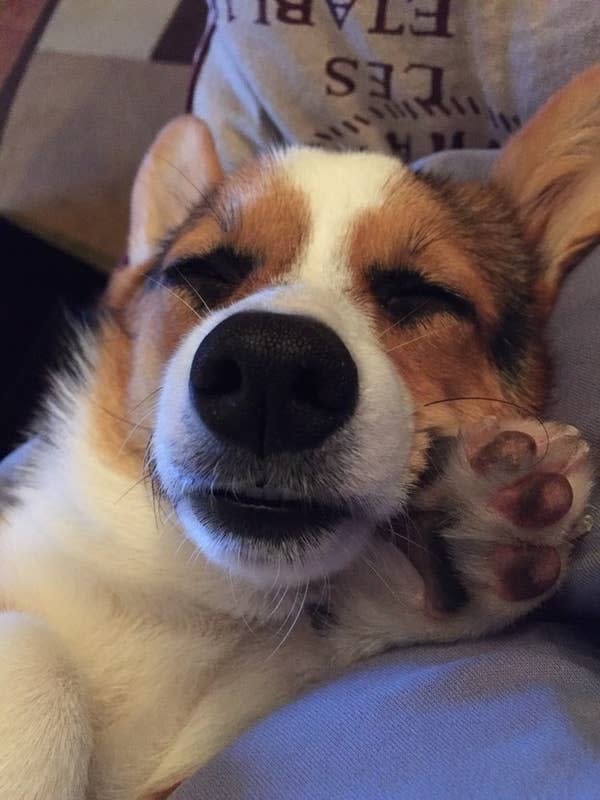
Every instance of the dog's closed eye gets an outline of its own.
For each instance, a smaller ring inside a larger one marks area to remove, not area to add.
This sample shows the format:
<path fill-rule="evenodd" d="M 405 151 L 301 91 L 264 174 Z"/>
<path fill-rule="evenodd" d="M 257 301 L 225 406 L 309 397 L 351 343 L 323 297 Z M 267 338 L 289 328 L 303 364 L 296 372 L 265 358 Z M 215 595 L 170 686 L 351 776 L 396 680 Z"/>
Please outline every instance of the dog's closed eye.
<path fill-rule="evenodd" d="M 475 310 L 471 302 L 448 287 L 428 281 L 418 272 L 409 268 L 388 270 L 372 268 L 370 275 L 370 286 L 372 294 L 380 306 L 397 324 L 402 323 L 411 324 L 419 320 L 441 313 L 446 313 L 462 319 L 474 319 Z"/>
<path fill-rule="evenodd" d="M 240 252 L 230 247 L 222 246 L 206 254 L 179 259 L 165 268 L 164 275 L 164 280 L 167 285 L 188 288 L 202 297 L 208 306 L 213 307 L 225 301 L 229 296 L 252 271 L 256 265 L 254 257 L 248 254 Z"/>

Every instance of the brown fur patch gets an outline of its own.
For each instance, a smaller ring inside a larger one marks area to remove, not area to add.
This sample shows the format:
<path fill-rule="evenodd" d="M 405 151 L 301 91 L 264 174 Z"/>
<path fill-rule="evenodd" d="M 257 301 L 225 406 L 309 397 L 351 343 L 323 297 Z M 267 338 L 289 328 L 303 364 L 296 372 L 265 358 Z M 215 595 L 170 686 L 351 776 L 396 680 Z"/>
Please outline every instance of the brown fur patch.
<path fill-rule="evenodd" d="M 420 179 L 403 176 L 397 184 L 390 186 L 380 207 L 363 212 L 353 226 L 348 243 L 349 267 L 360 283 L 371 267 L 389 268 L 410 267 L 417 268 L 425 277 L 456 289 L 467 298 L 475 301 L 483 321 L 492 323 L 497 316 L 497 307 L 494 302 L 493 288 L 478 268 L 465 245 L 465 232 L 444 203 Z"/>
<path fill-rule="evenodd" d="M 165 265 L 186 257 L 204 253 L 219 245 L 225 245 L 256 258 L 258 267 L 236 291 L 232 299 L 238 299 L 276 281 L 285 274 L 300 256 L 310 231 L 310 216 L 308 204 L 301 191 L 294 186 L 266 160 L 249 166 L 233 176 L 211 203 L 211 213 L 201 215 L 199 219 L 192 218 L 182 233 L 169 249 L 165 258 Z"/>
<path fill-rule="evenodd" d="M 382 343 L 411 392 L 416 406 L 415 419 L 417 430 L 436 428 L 438 432 L 453 433 L 461 423 L 488 415 L 503 417 L 537 412 L 544 396 L 546 371 L 539 343 L 539 308 L 530 290 L 536 275 L 536 263 L 524 246 L 513 214 L 492 191 L 475 184 L 454 184 L 438 181 L 426 182 L 416 177 L 391 186 L 380 208 L 364 212 L 353 226 L 347 244 L 356 300 L 372 314 Z M 476 320 L 466 320 L 445 313 L 417 321 L 393 319 L 379 308 L 373 297 L 370 285 L 371 270 L 400 270 L 405 267 L 421 274 L 426 280 L 448 287 L 471 302 L 476 310 Z M 505 367 L 496 351 L 506 339 L 508 348 L 514 342 L 514 362 Z M 491 402 L 482 398 L 497 399 L 505 403 Z"/>
<path fill-rule="evenodd" d="M 94 432 L 98 450 L 111 460 L 112 464 L 140 476 L 144 452 L 155 421 L 155 406 L 164 366 L 185 334 L 201 319 L 192 306 L 176 292 L 165 289 L 160 291 L 140 293 L 125 311 L 111 321 L 106 323 L 102 333 L 99 359 L 92 391 L 92 413 L 94 417 Z"/>
<path fill-rule="evenodd" d="M 124 472 L 134 479 L 140 475 L 144 450 L 148 432 L 142 415 L 132 414 L 127 400 L 131 376 L 131 340 L 124 330 L 112 321 L 106 321 L 102 329 L 97 362 L 89 391 L 89 436 L 95 453 L 112 467 Z"/>

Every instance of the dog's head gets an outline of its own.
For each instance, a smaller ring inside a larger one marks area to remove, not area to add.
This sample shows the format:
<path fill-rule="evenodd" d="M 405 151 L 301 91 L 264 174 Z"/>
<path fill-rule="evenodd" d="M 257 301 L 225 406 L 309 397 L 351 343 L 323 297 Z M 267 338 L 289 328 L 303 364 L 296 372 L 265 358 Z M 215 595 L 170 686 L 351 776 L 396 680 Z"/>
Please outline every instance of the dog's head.
<path fill-rule="evenodd" d="M 268 154 L 233 175 L 223 177 L 207 127 L 189 116 L 174 121 L 157 137 L 139 172 L 133 193 L 129 264 L 115 275 L 106 299 L 111 315 L 103 334 L 96 393 L 114 415 L 101 419 L 103 451 L 139 466 L 146 444 L 160 487 L 173 507 L 185 533 L 209 559 L 260 584 L 298 583 L 344 568 L 379 527 L 401 512 L 424 472 L 432 436 L 454 433 L 462 420 L 539 410 L 544 397 L 546 370 L 541 331 L 565 272 L 600 233 L 600 70 L 585 73 L 555 97 L 501 153 L 489 185 L 457 184 L 416 175 L 394 158 L 364 153 L 334 154 L 300 147 Z"/>

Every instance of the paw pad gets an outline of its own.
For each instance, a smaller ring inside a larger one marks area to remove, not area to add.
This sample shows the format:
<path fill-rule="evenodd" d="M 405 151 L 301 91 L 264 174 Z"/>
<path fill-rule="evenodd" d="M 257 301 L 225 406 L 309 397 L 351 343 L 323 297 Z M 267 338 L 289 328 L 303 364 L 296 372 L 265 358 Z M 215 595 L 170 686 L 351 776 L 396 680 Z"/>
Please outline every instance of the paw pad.
<path fill-rule="evenodd" d="M 571 508 L 573 501 L 573 490 L 569 481 L 564 475 L 553 473 L 534 473 L 513 485 L 499 490 L 492 501 L 493 507 L 518 527 L 541 529 L 554 524 L 564 517 Z"/>
<path fill-rule="evenodd" d="M 502 431 L 493 440 L 479 449 L 471 459 L 471 465 L 474 470 L 484 476 L 501 471 L 509 474 L 526 469 L 533 463 L 536 455 L 536 443 L 532 436 L 524 432 L 518 431 Z"/>
<path fill-rule="evenodd" d="M 556 583 L 559 577 L 561 569 L 561 557 L 555 548 L 547 546 L 533 546 L 525 544 L 498 546 L 493 551 L 494 570 L 496 577 L 496 592 L 502 599 L 512 602 L 530 600 L 543 594 L 552 588 Z"/>

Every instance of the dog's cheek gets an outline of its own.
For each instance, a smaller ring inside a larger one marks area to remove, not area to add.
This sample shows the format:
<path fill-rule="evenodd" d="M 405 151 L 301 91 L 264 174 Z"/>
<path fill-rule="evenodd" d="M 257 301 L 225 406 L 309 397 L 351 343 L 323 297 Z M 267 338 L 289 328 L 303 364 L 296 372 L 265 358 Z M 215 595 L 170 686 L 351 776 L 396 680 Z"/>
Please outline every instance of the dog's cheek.
<path fill-rule="evenodd" d="M 131 374 L 129 384 L 129 399 L 132 407 L 143 402 L 146 397 L 160 386 L 166 366 L 182 341 L 192 328 L 198 324 L 199 316 L 186 302 L 185 297 L 172 294 L 161 288 L 151 289 L 141 300 L 131 314 L 133 343 L 131 361 Z"/>

